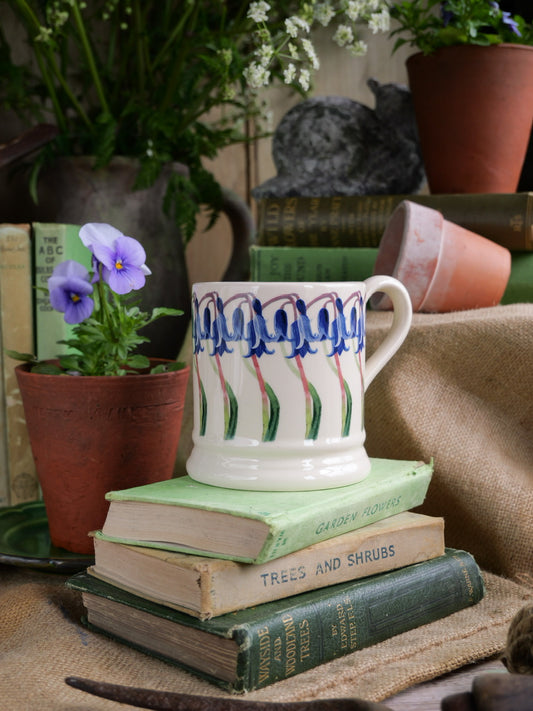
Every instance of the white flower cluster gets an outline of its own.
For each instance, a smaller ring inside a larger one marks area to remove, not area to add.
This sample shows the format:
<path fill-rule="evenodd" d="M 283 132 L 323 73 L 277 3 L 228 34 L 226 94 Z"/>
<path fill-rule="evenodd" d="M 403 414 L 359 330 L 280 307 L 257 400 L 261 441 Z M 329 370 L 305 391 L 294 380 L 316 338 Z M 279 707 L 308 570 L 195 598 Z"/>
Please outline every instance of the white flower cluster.
<path fill-rule="evenodd" d="M 373 33 L 388 32 L 390 27 L 389 6 L 387 0 L 303 0 L 297 3 L 298 9 L 296 13 L 285 20 L 284 31 L 273 35 L 269 28 L 269 17 L 276 12 L 275 1 L 271 4 L 263 0 L 257 0 L 249 3 L 248 16 L 255 24 L 253 57 L 244 71 L 246 82 L 251 89 L 256 90 L 269 85 L 274 67 L 281 72 L 285 83 L 296 86 L 305 92 L 309 90 L 313 72 L 319 69 L 320 63 L 310 35 L 315 24 L 326 27 L 334 24 L 333 41 L 338 45 L 346 49 L 354 56 L 364 55 L 368 49 L 366 43 L 359 39 L 358 28 L 362 25 L 367 25 Z"/>

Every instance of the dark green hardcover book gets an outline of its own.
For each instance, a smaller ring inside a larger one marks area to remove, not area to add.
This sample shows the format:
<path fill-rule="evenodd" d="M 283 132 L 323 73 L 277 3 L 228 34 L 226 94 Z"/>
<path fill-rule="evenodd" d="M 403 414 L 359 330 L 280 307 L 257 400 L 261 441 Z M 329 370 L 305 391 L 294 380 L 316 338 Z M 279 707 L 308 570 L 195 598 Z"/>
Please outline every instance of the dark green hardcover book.
<path fill-rule="evenodd" d="M 355 651 L 454 613 L 481 600 L 485 590 L 483 578 L 474 558 L 467 552 L 447 548 L 445 554 L 434 559 L 363 579 L 340 584 L 264 604 L 204 621 L 121 590 L 86 573 L 80 573 L 67 580 L 67 586 L 81 592 L 89 626 L 138 649 L 179 665 L 233 692 L 242 692 L 264 687 Z"/>
<path fill-rule="evenodd" d="M 338 247 L 275 247 L 253 245 L 250 249 L 250 257 L 251 277 L 252 281 L 363 281 L 372 275 L 378 252 L 377 248 Z"/>
<path fill-rule="evenodd" d="M 407 199 L 440 211 L 446 219 L 496 242 L 513 251 L 533 251 L 533 192 L 502 194 L 380 195 L 264 198 L 257 202 L 257 244 L 270 246 L 357 247 L 378 247 L 386 225 L 393 211 L 401 201 Z"/>

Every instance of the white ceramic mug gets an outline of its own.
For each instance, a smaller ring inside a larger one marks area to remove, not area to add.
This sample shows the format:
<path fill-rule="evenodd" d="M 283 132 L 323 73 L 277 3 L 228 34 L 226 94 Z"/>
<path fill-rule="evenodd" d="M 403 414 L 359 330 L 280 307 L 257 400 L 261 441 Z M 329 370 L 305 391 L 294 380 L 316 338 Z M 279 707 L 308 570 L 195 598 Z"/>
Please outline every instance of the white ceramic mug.
<path fill-rule="evenodd" d="M 322 489 L 352 484 L 365 478 L 371 468 L 364 446 L 363 402 L 365 389 L 402 344 L 410 327 L 412 311 L 409 295 L 401 283 L 390 276 L 374 276 L 363 282 L 206 282 L 193 285 L 192 302 L 193 326 L 193 384 L 194 406 L 193 448 L 186 465 L 188 474 L 195 480 L 208 484 L 239 489 L 276 490 Z M 391 330 L 365 364 L 365 318 L 367 301 L 377 291 L 384 291 L 392 299 L 394 314 Z"/>

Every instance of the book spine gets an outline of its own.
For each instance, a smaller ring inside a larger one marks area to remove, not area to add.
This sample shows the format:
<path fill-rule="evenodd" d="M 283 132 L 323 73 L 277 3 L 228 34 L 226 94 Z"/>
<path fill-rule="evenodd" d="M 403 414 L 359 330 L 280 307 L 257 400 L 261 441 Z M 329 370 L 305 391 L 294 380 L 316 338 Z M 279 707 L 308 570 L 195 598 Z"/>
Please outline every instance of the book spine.
<path fill-rule="evenodd" d="M 342 533 L 359 529 L 371 523 L 382 520 L 395 514 L 407 511 L 423 503 L 433 473 L 433 463 L 417 465 L 408 475 L 382 481 L 379 486 L 362 488 L 360 498 L 357 504 L 348 506 L 342 501 L 327 511 L 322 511 L 319 515 L 296 517 L 289 516 L 272 523 L 265 543 L 260 553 L 253 562 L 257 564 L 273 560 L 309 545 L 332 538 Z"/>
<path fill-rule="evenodd" d="M 529 303 L 533 302 L 533 252 L 513 252 L 511 256 L 511 271 L 507 286 L 501 300 L 500 304 L 525 303 Z"/>
<path fill-rule="evenodd" d="M 484 583 L 478 567 L 471 555 L 462 551 L 450 551 L 445 555 L 430 561 L 360 581 L 349 586 L 343 585 L 299 596 L 297 604 L 269 617 L 267 606 L 262 620 L 249 628 L 237 630 L 235 634 L 241 646 L 238 668 L 240 687 L 234 690 L 250 691 L 296 675 L 324 663 L 446 616 L 477 602 L 484 596 Z"/>
<path fill-rule="evenodd" d="M 49 302 L 47 287 L 48 280 L 57 264 L 70 259 L 80 262 L 89 270 L 91 266 L 91 253 L 83 244 L 79 238 L 79 226 L 59 223 L 41 223 L 35 222 L 33 226 L 33 239 L 36 294 L 35 299 L 35 337 L 36 353 L 39 360 L 51 359 L 67 352 L 68 348 L 63 345 L 57 345 L 58 341 L 70 338 L 72 334 L 72 326 L 65 323 L 62 313 L 54 310 Z"/>
<path fill-rule="evenodd" d="M 533 192 L 521 193 L 495 194 L 413 195 L 400 195 L 266 198 L 258 201 L 256 244 L 267 246 L 378 247 L 389 218 L 396 206 L 405 199 L 439 210 L 446 219 L 494 241 L 513 251 L 533 251 Z"/>
<path fill-rule="evenodd" d="M 400 568 L 443 555 L 444 551 L 444 524 L 442 518 L 434 517 L 417 520 L 399 515 L 382 522 L 363 529 L 345 534 L 262 565 L 243 565 L 227 567 L 214 567 L 212 572 L 206 567 L 204 611 L 207 617 L 217 616 L 234 610 L 288 597 L 312 590 Z M 234 590 L 239 589 L 239 600 L 235 599 Z M 96 561 L 98 564 L 98 549 L 96 549 Z M 396 519 L 400 519 L 397 524 L 391 523 Z"/>
<path fill-rule="evenodd" d="M 348 247 L 344 248 L 312 247 L 272 247 L 253 245 L 250 249 L 251 273 L 251 281 L 363 281 L 372 275 L 378 252 L 378 248 L 358 248 Z"/>
<path fill-rule="evenodd" d="M 0 507 L 7 507 L 10 503 L 10 486 L 7 453 L 8 444 L 6 416 L 6 404 L 5 391 L 3 377 L 0 377 Z M 4 373 L 4 346 L 3 342 L 4 336 L 4 332 L 1 315 L 2 313 L 2 289 L 0 288 L 0 373 Z M 3 258 L 3 251 L 0 243 L 0 266 Z M 0 270 L 0 287 L 2 283 L 2 274 Z"/>
<path fill-rule="evenodd" d="M 37 499 L 39 495 L 39 486 L 27 431 L 21 395 L 18 386 L 15 369 L 19 362 L 11 358 L 5 353 L 5 349 L 31 354 L 34 350 L 32 309 L 33 308 L 30 229 L 28 224 L 1 224 L 0 229 L 0 302 L 2 362 L 1 388 L 3 392 L 3 428 L 4 438 L 1 455 L 4 466 L 0 494 L 0 503 L 13 505 Z"/>

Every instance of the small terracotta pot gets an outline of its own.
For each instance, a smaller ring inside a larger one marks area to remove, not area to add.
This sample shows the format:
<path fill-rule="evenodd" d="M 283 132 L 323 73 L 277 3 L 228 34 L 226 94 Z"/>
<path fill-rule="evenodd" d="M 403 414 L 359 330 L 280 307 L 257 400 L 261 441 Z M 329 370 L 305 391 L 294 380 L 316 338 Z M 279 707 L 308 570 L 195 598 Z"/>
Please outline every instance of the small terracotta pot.
<path fill-rule="evenodd" d="M 106 492 L 167 479 L 173 476 L 180 433 L 186 389 L 190 368 L 166 373 L 119 376 L 69 376 L 31 373 L 28 363 L 16 368 L 33 455 L 47 513 L 51 542 L 56 546 L 81 554 L 94 554 L 93 542 L 87 533 L 102 527 L 107 513 Z"/>
<path fill-rule="evenodd" d="M 432 193 L 504 193 L 516 191 L 529 140 L 533 117 L 533 46 L 503 43 L 491 46 L 457 45 L 442 48 L 430 54 L 417 53 L 409 57 L 406 64 L 428 184 Z"/>
<path fill-rule="evenodd" d="M 500 302 L 510 276 L 511 256 L 509 250 L 492 241 L 444 219 L 441 212 L 409 201 L 402 201 L 391 215 L 380 243 L 373 273 L 392 275 L 404 284 L 411 298 L 413 311 L 436 312 L 446 312 L 493 306 Z M 392 305 L 386 295 L 376 294 L 371 300 L 371 307 L 382 310 L 391 309 Z"/>

